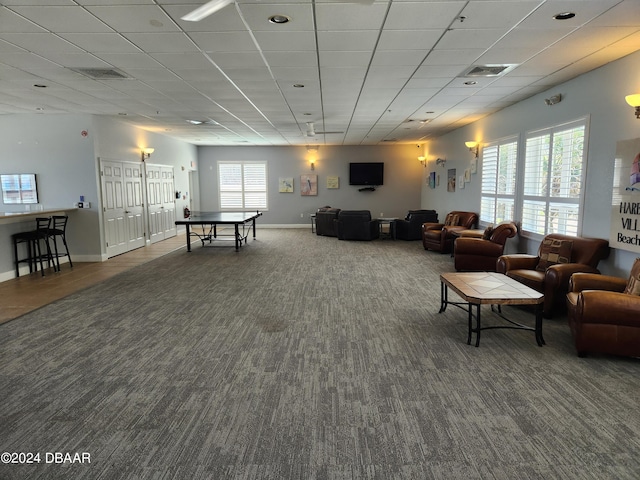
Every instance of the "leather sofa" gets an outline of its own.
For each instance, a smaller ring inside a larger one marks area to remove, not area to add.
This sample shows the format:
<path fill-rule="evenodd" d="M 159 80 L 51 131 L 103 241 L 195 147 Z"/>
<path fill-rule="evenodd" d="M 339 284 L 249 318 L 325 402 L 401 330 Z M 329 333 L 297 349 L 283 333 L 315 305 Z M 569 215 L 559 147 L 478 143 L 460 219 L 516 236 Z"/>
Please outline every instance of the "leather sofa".
<path fill-rule="evenodd" d="M 507 275 L 537 291 L 544 294 L 543 315 L 547 318 L 552 318 L 554 311 L 564 311 L 566 307 L 566 295 L 568 291 L 571 275 L 577 272 L 594 273 L 599 273 L 597 268 L 599 261 L 607 257 L 609 253 L 608 241 L 603 239 L 576 237 L 559 234 L 548 234 L 541 243 L 537 255 L 521 254 L 502 255 L 497 259 L 496 271 Z M 547 267 L 541 271 L 536 269 L 540 260 L 541 251 L 546 239 L 558 241 L 572 241 L 569 261 L 565 263 L 558 263 Z"/>
<path fill-rule="evenodd" d="M 380 227 L 377 220 L 372 220 L 370 211 L 366 210 L 340 210 L 337 220 L 335 222 L 338 239 L 343 240 L 371 240 L 379 238 L 380 231 Z"/>
<path fill-rule="evenodd" d="M 337 237 L 337 234 L 335 221 L 337 220 L 340 209 L 338 208 L 332 208 L 327 206 L 319 208 L 316 213 L 316 235 Z"/>
<path fill-rule="evenodd" d="M 583 357 L 590 353 L 601 353 L 615 355 L 640 357 L 640 296 L 624 293 L 628 280 L 611 276 L 583 273 L 574 273 L 571 278 L 566 298 L 568 313 L 568 320 L 578 357 Z"/>
<path fill-rule="evenodd" d="M 457 271 L 487 271 L 496 272 L 497 259 L 503 254 L 506 241 L 516 235 L 518 230 L 516 225 L 512 222 L 504 222 L 489 230 L 485 230 L 485 237 L 488 233 L 488 238 L 475 238 L 462 236 L 456 239 L 454 243 L 454 266 Z"/>
<path fill-rule="evenodd" d="M 438 213 L 434 210 L 424 210 L 409 210 L 405 218 L 403 219 L 398 219 L 394 220 L 395 236 L 396 239 L 408 240 L 420 240 L 422 224 L 426 222 L 437 223 L 438 221 Z"/>
<path fill-rule="evenodd" d="M 444 223 L 439 223 L 427 222 L 422 224 L 422 241 L 425 250 L 433 250 L 442 253 L 450 253 L 453 248 L 453 243 L 455 239 L 453 232 L 475 228 L 478 221 L 478 216 L 475 212 L 457 211 L 453 211 L 447 214 Z"/>

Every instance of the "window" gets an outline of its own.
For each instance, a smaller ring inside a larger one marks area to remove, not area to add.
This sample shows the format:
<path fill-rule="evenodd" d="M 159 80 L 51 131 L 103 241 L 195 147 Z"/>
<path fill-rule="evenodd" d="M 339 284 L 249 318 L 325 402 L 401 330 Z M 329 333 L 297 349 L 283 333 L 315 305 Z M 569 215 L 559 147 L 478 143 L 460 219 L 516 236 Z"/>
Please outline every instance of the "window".
<path fill-rule="evenodd" d="M 226 162 L 222 161 L 218 163 L 218 178 L 220 206 L 221 210 L 255 210 L 267 208 L 267 185 L 266 162 Z"/>
<path fill-rule="evenodd" d="M 2 189 L 2 199 L 4 204 L 38 204 L 38 199 L 36 178 L 36 174 L 2 174 L 0 177 L 0 182 Z"/>
<path fill-rule="evenodd" d="M 516 174 L 518 143 L 516 139 L 511 138 L 504 141 L 488 145 L 483 149 L 482 160 L 482 177 L 481 194 L 480 221 L 492 224 L 515 220 L 514 210 L 516 185 Z"/>
<path fill-rule="evenodd" d="M 576 122 L 532 133 L 527 136 L 525 156 L 522 211 L 522 230 L 528 232 L 542 235 L 557 233 L 577 236 L 579 231 L 579 222 L 581 211 L 581 204 L 586 120 Z"/>

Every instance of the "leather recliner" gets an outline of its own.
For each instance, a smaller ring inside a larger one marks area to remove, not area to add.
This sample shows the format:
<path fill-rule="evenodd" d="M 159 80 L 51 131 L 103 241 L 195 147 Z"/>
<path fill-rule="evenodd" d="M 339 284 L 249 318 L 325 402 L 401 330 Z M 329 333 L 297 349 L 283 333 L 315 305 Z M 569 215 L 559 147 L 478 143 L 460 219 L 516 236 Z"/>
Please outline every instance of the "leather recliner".
<path fill-rule="evenodd" d="M 422 225 L 422 238 L 424 249 L 437 251 L 441 253 L 448 253 L 452 251 L 453 245 L 455 238 L 453 232 L 475 228 L 478 221 L 478 216 L 475 212 L 457 211 L 451 211 L 447 216 L 444 223 L 435 223 L 427 222 Z"/>
<path fill-rule="evenodd" d="M 380 226 L 377 220 L 372 220 L 370 211 L 366 210 L 340 210 L 337 220 L 335 220 L 338 239 L 343 240 L 371 240 L 379 238 Z"/>
<path fill-rule="evenodd" d="M 605 275 L 582 273 L 574 273 L 571 278 L 566 298 L 568 313 L 568 320 L 578 356 L 582 357 L 590 353 L 601 353 L 615 355 L 640 357 L 640 296 L 624 293 L 627 283 L 625 279 Z"/>
<path fill-rule="evenodd" d="M 461 236 L 454 241 L 454 266 L 457 271 L 487 271 L 496 272 L 497 259 L 503 254 L 506 241 L 516 235 L 518 230 L 516 225 L 512 222 L 506 222 L 498 225 L 491 230 L 488 238 L 477 238 Z"/>
<path fill-rule="evenodd" d="M 337 237 L 337 233 L 336 229 L 335 220 L 337 220 L 340 208 L 320 207 L 316 213 L 316 235 Z"/>
<path fill-rule="evenodd" d="M 434 210 L 421 210 L 409 210 L 405 218 L 403 219 L 396 219 L 394 222 L 395 234 L 395 238 L 405 240 L 421 240 L 421 230 L 422 224 L 426 222 L 437 223 L 438 221 L 438 213 Z"/>
<path fill-rule="evenodd" d="M 544 294 L 543 315 L 547 318 L 552 318 L 554 310 L 563 311 L 567 307 L 565 298 L 569 288 L 569 282 L 571 275 L 577 272 L 594 273 L 599 273 L 597 266 L 599 261 L 607 257 L 609 253 L 608 241 L 603 239 L 578 237 L 559 234 L 548 234 L 541 244 L 537 255 L 523 254 L 515 254 L 503 255 L 498 258 L 496 266 L 496 271 L 507 275 L 537 291 Z M 545 239 L 556 240 L 560 241 L 565 240 L 571 241 L 572 245 L 569 262 L 554 264 L 541 271 L 536 269 L 540 259 L 541 249 Z"/>

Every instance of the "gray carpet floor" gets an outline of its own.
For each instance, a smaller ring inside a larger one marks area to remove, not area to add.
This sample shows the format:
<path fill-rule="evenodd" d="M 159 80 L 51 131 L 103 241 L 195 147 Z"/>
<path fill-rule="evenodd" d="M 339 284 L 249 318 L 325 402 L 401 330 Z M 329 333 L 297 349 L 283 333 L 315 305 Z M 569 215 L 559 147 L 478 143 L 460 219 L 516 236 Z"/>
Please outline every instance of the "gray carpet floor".
<path fill-rule="evenodd" d="M 0 452 L 40 452 L 40 464 L 0 464 L 0 479 L 554 479 L 640 479 L 640 360 L 602 356 L 576 357 L 564 315 L 544 322 L 545 347 L 537 347 L 532 332 L 508 330 L 484 331 L 479 348 L 467 345 L 466 312 L 452 307 L 439 314 L 440 273 L 454 271 L 450 256 L 424 251 L 420 242 L 391 241 L 349 242 L 315 235 L 300 229 L 258 229 L 258 236 L 236 253 L 232 246 L 194 247 L 193 252 L 177 251 L 0 326 Z M 89 453 L 90 463 L 47 463 L 47 453 Z M 532 311 L 506 306 L 503 311 L 517 320 L 532 323 Z M 493 321 L 487 306 L 484 321 Z"/>

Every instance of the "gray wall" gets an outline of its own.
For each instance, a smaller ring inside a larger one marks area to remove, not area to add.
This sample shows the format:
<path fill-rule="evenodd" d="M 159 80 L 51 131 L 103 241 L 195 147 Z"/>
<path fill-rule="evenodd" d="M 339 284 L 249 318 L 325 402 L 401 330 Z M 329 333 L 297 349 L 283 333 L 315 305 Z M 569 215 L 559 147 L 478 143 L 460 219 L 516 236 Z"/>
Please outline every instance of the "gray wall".
<path fill-rule="evenodd" d="M 419 208 L 424 169 L 417 160 L 418 152 L 416 145 L 394 146 L 319 146 L 315 171 L 310 170 L 306 146 L 265 147 L 198 147 L 201 206 L 202 210 L 219 210 L 219 204 L 216 173 L 218 160 L 267 160 L 269 188 L 268 207 L 259 224 L 283 226 L 309 225 L 309 214 L 316 211 L 318 207 L 328 205 L 344 209 L 369 209 L 373 216 L 397 217 L 404 216 L 409 209 Z M 358 192 L 359 187 L 348 185 L 348 166 L 349 162 L 384 162 L 384 184 L 372 192 Z M 300 196 L 300 174 L 314 173 L 318 175 L 318 196 Z M 280 177 L 294 177 L 294 193 L 278 193 L 278 182 Z M 326 176 L 339 176 L 339 189 L 326 189 Z"/>
<path fill-rule="evenodd" d="M 438 171 L 444 179 L 448 168 L 456 168 L 459 175 L 473 157 L 464 144 L 465 140 L 493 141 L 512 135 L 551 126 L 583 117 L 589 117 L 589 137 L 583 214 L 582 235 L 608 239 L 611 219 L 611 202 L 616 144 L 619 140 L 626 140 L 640 137 L 640 121 L 635 118 L 633 111 L 625 102 L 624 95 L 640 92 L 640 84 L 638 80 L 638 66 L 640 62 L 640 51 L 507 108 L 429 143 L 426 147 L 429 153 L 429 171 Z M 454 193 L 447 192 L 445 182 L 435 189 L 424 186 L 422 192 L 422 205 L 435 207 L 441 215 L 452 209 L 479 209 L 481 164 L 480 160 L 477 174 L 465 188 Z M 637 254 L 613 248 L 610 258 L 600 264 L 601 271 L 626 277 Z M 538 237 L 507 244 L 513 249 L 523 252 L 534 253 L 539 245 Z M 546 106 L 544 99 L 558 93 L 562 94 L 562 102 L 553 106 Z M 434 163 L 436 157 L 447 158 L 446 168 L 436 167 Z"/>
<path fill-rule="evenodd" d="M 176 189 L 188 193 L 188 170 L 197 168 L 197 150 L 195 146 L 158 134 L 144 131 L 114 119 L 89 115 L 43 114 L 0 115 L 0 173 L 37 173 L 39 200 L 44 208 L 69 208 L 79 201 L 80 195 L 84 195 L 87 202 L 91 202 L 91 208 L 70 213 L 68 236 L 73 259 L 77 261 L 99 261 L 105 259 L 106 250 L 102 229 L 100 202 L 100 179 L 98 169 L 98 158 L 104 158 L 140 162 L 140 148 L 146 146 L 154 147 L 153 163 L 174 166 Z M 11 233 L 33 228 L 32 223 L 0 224 L 0 281 L 13 277 L 14 273 Z M 0 211 L 24 211 L 24 206 L 11 206 L 0 204 Z M 183 206 L 189 205 L 188 198 L 176 202 L 177 215 L 181 215 Z"/>

